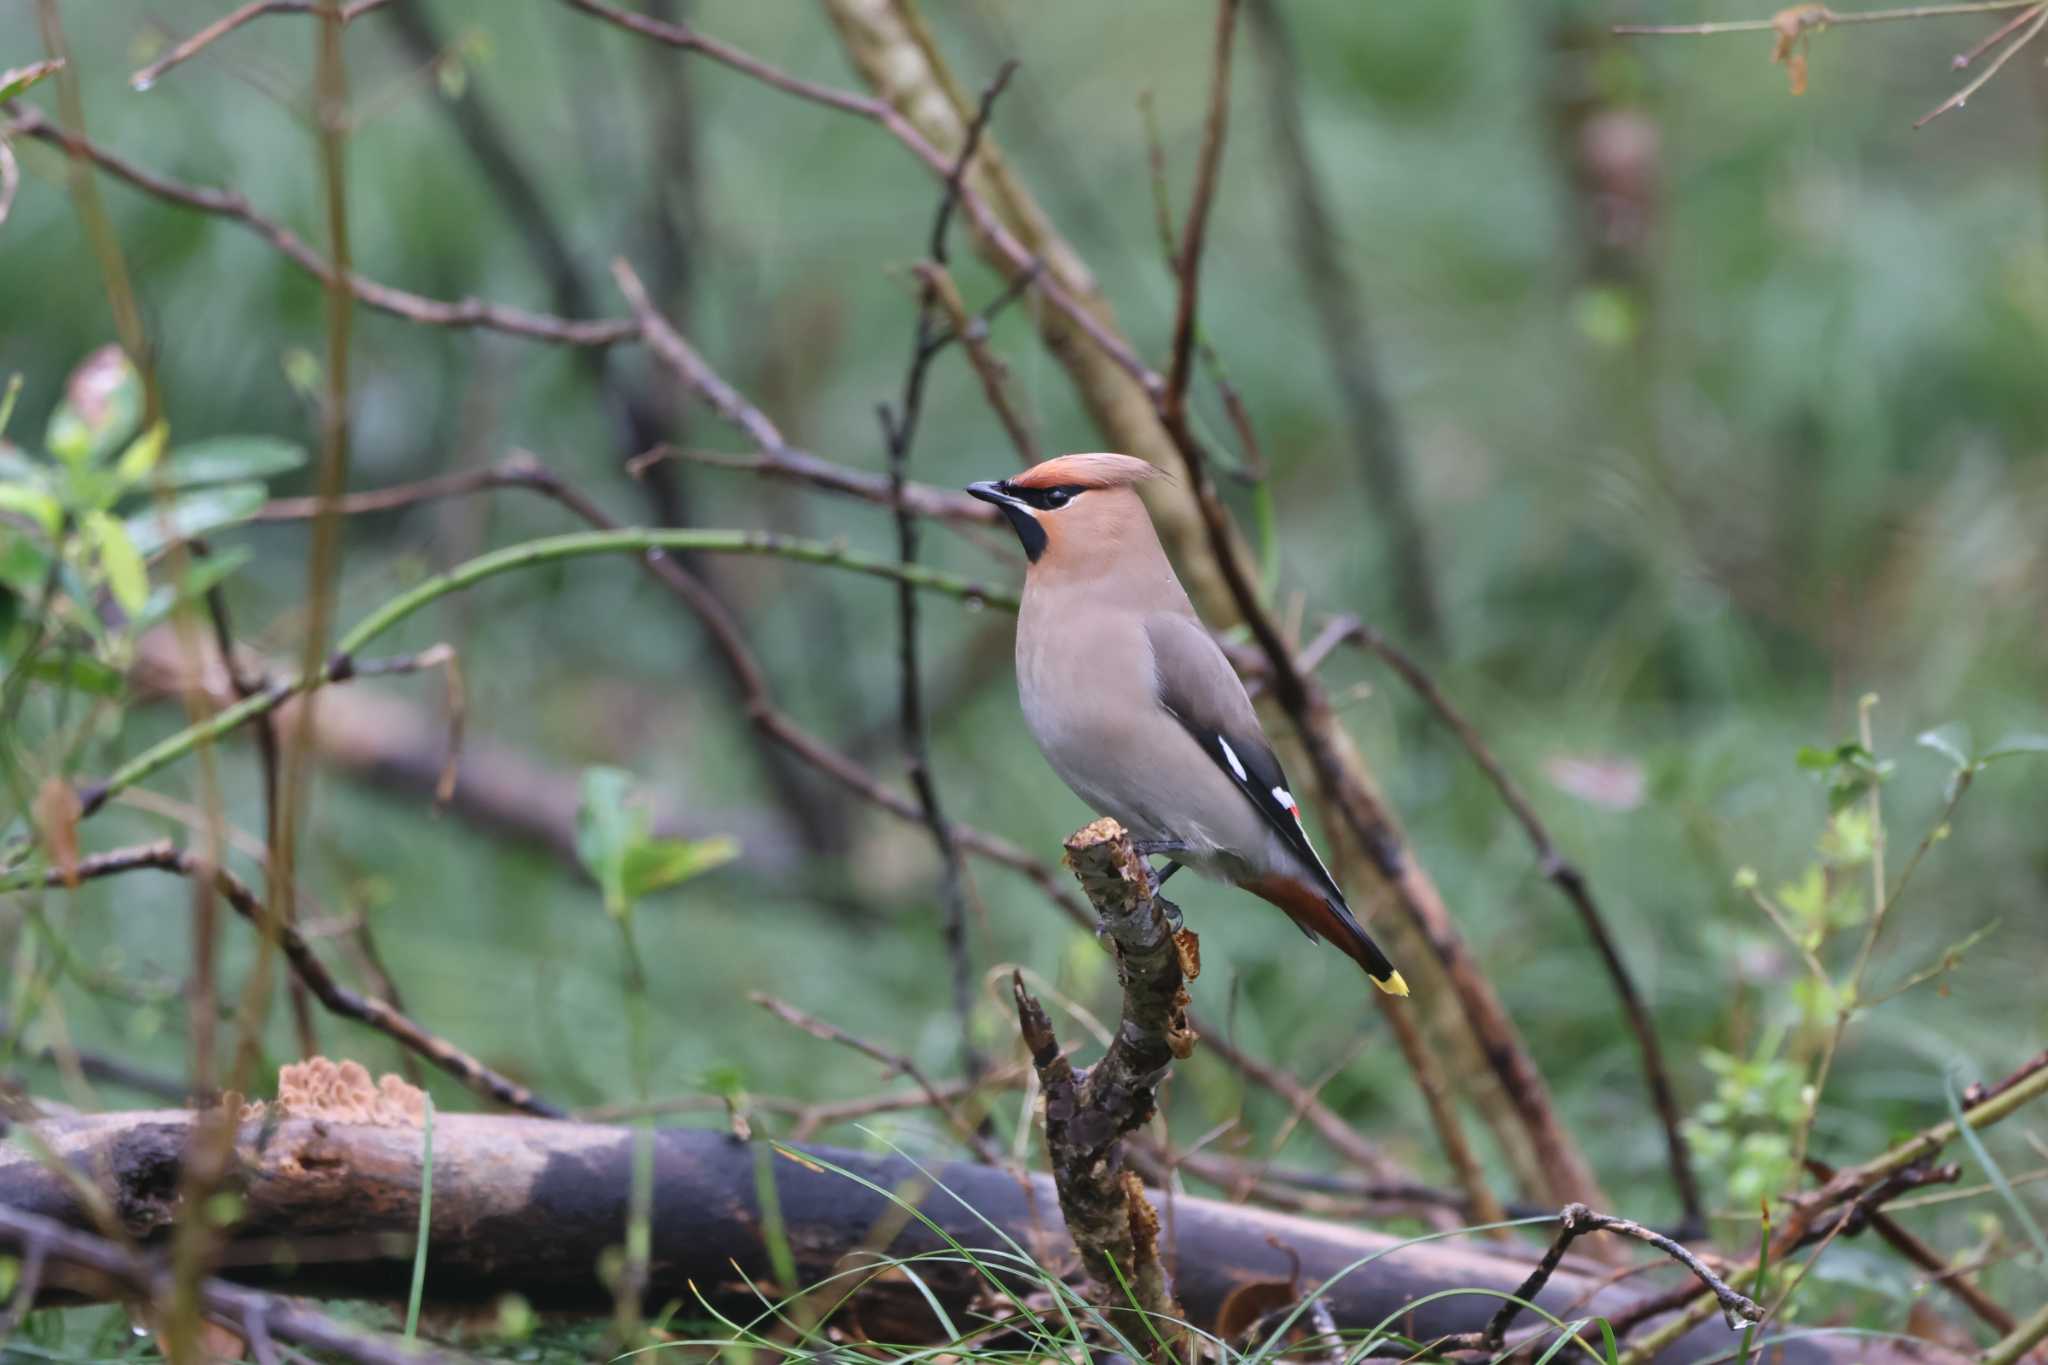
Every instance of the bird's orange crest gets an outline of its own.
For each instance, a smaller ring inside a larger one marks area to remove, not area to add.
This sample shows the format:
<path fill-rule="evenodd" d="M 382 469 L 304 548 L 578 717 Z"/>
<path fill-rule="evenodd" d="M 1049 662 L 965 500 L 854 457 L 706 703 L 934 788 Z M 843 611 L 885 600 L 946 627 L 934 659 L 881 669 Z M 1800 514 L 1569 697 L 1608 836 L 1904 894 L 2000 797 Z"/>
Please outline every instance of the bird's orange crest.
<path fill-rule="evenodd" d="M 1013 487 L 1029 489 L 1068 487 L 1099 489 L 1131 486 L 1156 478 L 1167 477 L 1163 471 L 1143 460 L 1117 453 L 1074 453 L 1045 461 L 1006 481 Z"/>

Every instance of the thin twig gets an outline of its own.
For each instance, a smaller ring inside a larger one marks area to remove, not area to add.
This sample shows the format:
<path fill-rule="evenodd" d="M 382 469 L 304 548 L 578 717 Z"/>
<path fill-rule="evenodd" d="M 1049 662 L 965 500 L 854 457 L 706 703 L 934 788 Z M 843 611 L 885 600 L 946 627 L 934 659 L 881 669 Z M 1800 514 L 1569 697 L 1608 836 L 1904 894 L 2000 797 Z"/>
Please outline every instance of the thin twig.
<path fill-rule="evenodd" d="M 1624 960 L 1583 872 L 1561 854 L 1529 799 L 1470 722 L 1423 667 L 1372 627 L 1351 619 L 1349 638 L 1387 664 L 1456 736 L 1523 831 L 1545 878 L 1554 884 L 1576 910 L 1603 963 L 1635 1040 L 1647 1087 L 1665 1136 L 1667 1165 L 1682 1208 L 1681 1236 L 1698 1236 L 1706 1230 L 1704 1209 L 1681 1119 L 1651 1014 Z"/>
<path fill-rule="evenodd" d="M 1176 263 L 1179 282 L 1169 370 L 1160 405 L 1169 413 L 1183 414 L 1193 359 L 1198 310 L 1199 272 L 1206 240 L 1208 218 L 1215 196 L 1228 123 L 1230 68 L 1238 0 L 1218 0 L 1209 104 L 1191 199 L 1179 241 L 1180 250 Z"/>
<path fill-rule="evenodd" d="M 213 1097 L 203 1092 L 195 1097 L 193 1087 L 181 1080 L 142 1069 L 120 1058 L 72 1047 L 68 1042 L 34 1049 L 23 1049 L 4 1024 L 0 1024 L 0 1043 L 17 1048 L 16 1055 L 30 1062 L 57 1064 L 61 1061 L 75 1061 L 80 1071 L 90 1080 L 131 1090 L 172 1104 L 183 1105 L 189 1101 L 203 1104 L 212 1102 Z"/>
<path fill-rule="evenodd" d="M 795 77 L 739 49 L 685 25 L 651 18 L 598 0 L 562 0 L 570 7 L 677 50 L 698 53 L 783 93 L 878 124 L 933 173 L 942 177 L 951 173 L 953 160 L 934 146 L 888 102 Z M 1041 297 L 1149 394 L 1157 394 L 1164 383 L 1119 336 L 1048 271 L 1038 270 L 1039 260 L 971 186 L 962 185 L 958 201 L 985 242 L 1040 292 Z"/>
<path fill-rule="evenodd" d="M 1923 1165 L 1958 1136 L 1957 1121 L 1950 1117 L 1870 1160 L 1841 1170 L 1817 1188 L 1787 1198 L 1788 1212 L 1778 1238 L 1787 1248 L 1805 1245 L 1824 1214 L 1846 1203 L 1872 1212 L 1880 1203 L 1868 1197 L 1901 1173 Z M 1977 1131 L 1992 1126 L 2048 1092 L 2048 1069 L 2028 1065 L 1988 1089 L 1989 1098 L 1963 1109 L 1963 1118 Z M 1690 1287 L 1638 1303 L 1613 1318 L 1614 1331 L 1622 1335 L 1646 1320 L 1692 1303 L 1699 1291 Z M 1629 1350 L 1631 1360 L 1645 1360 L 1705 1317 L 1712 1307 L 1703 1301 L 1665 1323 Z M 1827 1229 L 1829 1239 L 1851 1224 L 1849 1218 L 1836 1218 Z M 1730 1274 L 1737 1280 L 1756 1271 L 1754 1258 Z M 1906 1184 L 1926 1182 L 1910 1176 Z"/>
<path fill-rule="evenodd" d="M 2002 1339 L 1984 1352 L 1979 1358 L 1981 1365 L 2013 1365 L 2043 1340 L 2048 1340 L 2048 1304 L 2044 1304 L 2023 1323 L 2019 1324 Z"/>
<path fill-rule="evenodd" d="M 1976 0 L 1972 3 L 1913 6 L 1883 10 L 1838 12 L 1818 5 L 1817 23 L 1827 26 L 1896 21 L 1908 21 L 2003 11 L 2031 6 L 2039 0 Z M 1609 32 L 1626 36 L 1714 36 L 1746 32 L 1783 32 L 1781 17 L 1678 25 L 1614 25 Z"/>
<path fill-rule="evenodd" d="M 309 13 L 317 9 L 320 0 L 250 0 L 244 4 L 174 45 L 159 58 L 134 73 L 130 78 L 130 85 L 136 92 L 147 92 L 168 71 L 196 56 L 213 43 L 254 19 L 270 13 Z M 390 4 L 393 0 L 354 0 L 341 8 L 340 22 L 345 25 L 357 18 Z"/>
<path fill-rule="evenodd" d="M 42 140 L 150 195 L 200 212 L 239 222 L 324 285 L 334 276 L 329 261 L 291 230 L 256 212 L 239 192 L 185 184 L 157 174 L 123 158 L 74 131 L 61 129 L 32 107 L 10 104 L 11 121 L 4 130 Z M 574 320 L 502 306 L 471 298 L 444 302 L 381 284 L 351 270 L 345 277 L 350 294 L 366 306 L 423 325 L 462 329 L 481 328 L 563 345 L 608 346 L 635 336 L 638 327 L 628 320 Z"/>
<path fill-rule="evenodd" d="M 1970 48 L 1952 58 L 1951 67 L 1955 70 L 1967 69 L 1973 62 L 2009 37 L 2038 13 L 2040 8 L 2038 4 L 2034 9 L 2024 10 L 2007 21 Z"/>
<path fill-rule="evenodd" d="M 976 1123 L 960 1111 L 949 1094 L 933 1082 L 910 1057 L 890 1051 L 763 992 L 749 992 L 749 1000 L 780 1019 L 820 1039 L 844 1045 L 886 1066 L 892 1074 L 901 1074 L 917 1086 L 931 1106 L 939 1111 L 986 1165 L 1004 1164 Z M 968 1098 L 974 1094 L 974 1085 L 969 1085 Z"/>
<path fill-rule="evenodd" d="M 2033 41 L 2048 24 L 2048 6 L 2043 6 L 2036 11 L 2032 20 L 1986 67 L 1983 71 L 1962 88 L 1917 120 L 1912 126 L 1917 130 L 1950 111 L 1962 108 L 1968 99 L 1993 79 L 2011 58 Z"/>
<path fill-rule="evenodd" d="M 1024 466 L 1034 465 L 1040 461 L 1039 448 L 1027 422 L 1013 404 L 1008 393 L 1006 368 L 989 345 L 987 314 L 977 316 L 969 314 L 957 285 L 944 263 L 926 260 L 913 267 L 914 272 L 944 312 L 981 383 L 985 399 L 1003 427 Z M 976 502 L 975 506 L 991 511 L 989 504 Z"/>
<path fill-rule="evenodd" d="M 295 926 L 276 923 L 273 932 L 291 969 L 330 1012 L 365 1024 L 413 1050 L 487 1099 L 543 1118 L 565 1117 L 564 1111 L 488 1067 L 448 1041 L 430 1033 L 387 1002 L 359 994 L 336 981 Z M 80 860 L 74 874 L 82 881 L 142 870 L 158 870 L 190 878 L 208 877 L 236 912 L 260 930 L 271 924 L 269 913 L 249 885 L 224 868 L 207 869 L 203 861 L 166 840 L 93 855 Z M 50 888 L 64 883 L 65 873 L 53 868 L 34 880 Z M 13 890 L 14 880 L 0 887 Z"/>
<path fill-rule="evenodd" d="M 1479 1050 L 1494 1071 L 1537 1153 L 1551 1195 L 1563 1202 L 1599 1199 L 1599 1186 L 1585 1158 L 1563 1128 L 1542 1077 L 1491 982 L 1481 972 L 1427 875 L 1413 862 L 1389 812 L 1370 785 L 1322 690 L 1298 668 L 1291 646 L 1263 600 L 1235 529 L 1208 472 L 1208 457 L 1183 404 L 1168 404 L 1164 387 L 1154 390 L 1154 411 L 1188 472 L 1187 482 L 1216 571 L 1231 602 L 1266 657 L 1271 694 L 1299 733 L 1319 782 L 1393 894 L 1393 898 L 1425 938 L 1446 974 Z M 1181 277 L 1184 288 L 1198 275 L 1199 262 L 1191 258 L 1199 240 L 1192 236 L 1182 245 Z M 1458 1140 L 1441 1126 L 1456 1121 L 1448 1107 L 1431 1108 L 1448 1150 Z M 1197 320 L 1191 305 L 1176 310 L 1191 340 Z M 1387 1016 L 1402 1007 L 1390 997 L 1375 994 L 1374 1004 Z M 1189 225 L 1206 220 L 1207 208 L 1199 202 L 1189 205 Z M 1412 1056 L 1434 1068 L 1418 1031 Z M 1220 157 L 1223 121 L 1211 119 L 1218 144 L 1203 153 Z M 1211 114 L 1227 106 L 1227 94 L 1211 90 Z M 1219 33 L 1218 75 L 1227 75 L 1227 66 Z"/>
<path fill-rule="evenodd" d="M 280 1339 L 327 1351 L 363 1365 L 431 1365 L 462 1360 L 461 1356 L 399 1339 L 367 1333 L 303 1306 L 300 1302 L 209 1278 L 199 1282 L 198 1297 L 207 1313 L 233 1325 L 249 1341 Z M 160 1301 L 170 1290 L 166 1271 L 158 1261 L 128 1250 L 115 1243 L 29 1212 L 0 1205 L 0 1243 L 24 1255 L 24 1270 L 40 1271 L 46 1262 L 75 1266 L 112 1279 L 146 1301 Z M 20 1284 L 32 1299 L 36 1276 L 25 1273 Z"/>
<path fill-rule="evenodd" d="M 951 969 L 952 1001 L 959 1028 L 963 1070 L 972 1078 L 985 1066 L 973 1039 L 973 958 L 968 936 L 972 883 L 956 836 L 945 814 L 932 770 L 918 654 L 917 592 L 908 581 L 899 583 L 897 595 L 899 686 L 899 719 L 912 787 L 940 858 L 941 936 Z M 897 407 L 881 406 L 878 415 L 887 455 L 899 561 L 907 567 L 917 562 L 920 524 L 904 504 L 903 493 L 930 367 L 938 351 L 940 310 L 935 283 L 927 277 L 921 288 L 909 361 Z M 942 270 L 947 257 L 947 230 L 962 182 L 1000 95 L 1016 69 L 1016 62 L 1005 62 L 984 94 L 934 215 L 927 254 Z"/>
<path fill-rule="evenodd" d="M 1974 1082 L 1963 1090 L 1960 1100 L 1965 1109 L 1973 1108 L 1988 1101 L 2039 1072 L 2048 1069 L 2048 1050 L 2044 1050 L 2002 1079 L 1987 1086 L 1984 1082 Z"/>
<path fill-rule="evenodd" d="M 1864 1215 L 1870 1228 L 1911 1263 L 1932 1274 L 1933 1279 L 1973 1313 L 2001 1334 L 2013 1332 L 2016 1324 L 2011 1314 L 1964 1276 L 1947 1274 L 1950 1268 L 1944 1259 L 1880 1208 L 1870 1207 Z M 1825 1163 L 1809 1157 L 1806 1165 L 1823 1182 L 1833 1177 L 1835 1171 Z"/>
<path fill-rule="evenodd" d="M 275 713 L 260 715 L 254 725 L 261 769 L 265 828 L 265 855 L 262 863 L 267 872 L 280 837 L 280 786 L 283 768 Z M 244 701 L 268 689 L 269 679 L 243 672 L 223 587 L 216 582 L 204 593 L 204 602 L 223 669 L 236 699 Z M 303 981 L 294 976 L 289 984 L 289 997 L 302 1060 L 319 1054 L 320 1050 L 310 1000 Z M 194 991 L 193 1024 L 205 1015 L 206 1024 L 194 1031 L 199 1037 L 210 1039 L 213 1007 L 210 983 L 212 956 L 211 950 L 195 955 L 208 981 L 206 989 Z M 211 907 L 203 910 L 204 928 L 195 938 L 212 939 Z M 210 899 L 213 891 L 204 878 L 195 881 L 201 895 Z M 195 556 L 203 560 L 208 552 L 202 543 L 192 546 Z M 219 849 L 210 847 L 208 854 L 218 856 Z M 203 1051 L 195 1040 L 195 1056 Z"/>
<path fill-rule="evenodd" d="M 1410 451 L 1399 413 L 1387 391 L 1363 294 L 1347 263 L 1356 257 L 1343 240 L 1329 194 L 1310 147 L 1302 106 L 1309 86 L 1300 74 L 1286 6 L 1279 0 L 1250 0 L 1247 17 L 1265 55 L 1268 119 L 1286 190 L 1279 200 L 1288 211 L 1298 265 L 1343 409 L 1345 437 L 1356 453 L 1364 478 L 1366 507 L 1383 529 L 1385 571 L 1392 580 L 1404 630 L 1415 641 L 1441 650 L 1444 632 L 1428 534 L 1416 501 Z M 1247 424 L 1238 420 L 1234 392 L 1225 387 L 1225 404 L 1249 451 L 1257 452 Z"/>
<path fill-rule="evenodd" d="M 1483 1331 L 1459 1346 L 1497 1352 L 1525 1301 L 1533 1301 L 1557 1268 L 1567 1250 L 1579 1236 L 1596 1231 L 1609 1231 L 1646 1243 L 1683 1265 L 1715 1298 L 1731 1331 L 1763 1319 L 1763 1311 L 1754 1301 L 1730 1287 L 1685 1246 L 1634 1221 L 1594 1212 L 1582 1204 L 1571 1204 L 1560 1212 L 1558 1235 L 1535 1269 L 1502 1305 Z"/>
<path fill-rule="evenodd" d="M 774 703 L 766 676 L 724 604 L 704 593 L 672 557 L 656 551 L 639 556 L 647 573 L 699 616 L 738 685 L 749 720 L 758 732 L 840 783 L 856 795 L 904 820 L 921 819 L 913 800 L 886 787 L 857 761 L 810 733 Z M 609 532 L 624 529 L 595 503 L 527 455 L 478 473 L 356 495 L 356 511 L 386 510 L 429 498 L 503 487 L 526 488 L 550 497 L 596 528 Z M 1047 865 L 1008 841 L 976 829 L 957 826 L 962 845 L 972 853 L 1022 873 L 1075 923 L 1086 923 L 1087 914 Z M 268 506 L 281 518 L 305 515 L 309 509 L 296 500 L 281 500 Z"/>

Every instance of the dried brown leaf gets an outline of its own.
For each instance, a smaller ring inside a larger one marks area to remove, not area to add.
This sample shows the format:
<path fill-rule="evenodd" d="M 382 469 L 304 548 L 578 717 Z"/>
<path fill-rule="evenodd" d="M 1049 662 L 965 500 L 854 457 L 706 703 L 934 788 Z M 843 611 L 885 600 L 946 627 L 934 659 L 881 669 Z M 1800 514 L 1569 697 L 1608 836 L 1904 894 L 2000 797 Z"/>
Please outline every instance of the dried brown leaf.
<path fill-rule="evenodd" d="M 33 818 L 39 835 L 53 867 L 59 872 L 68 888 L 77 889 L 79 861 L 78 823 L 82 815 L 82 806 L 73 787 L 61 776 L 52 776 L 43 783 L 33 803 Z"/>
<path fill-rule="evenodd" d="M 1782 9 L 1771 18 L 1772 27 L 1777 36 L 1773 49 L 1772 62 L 1786 67 L 1792 96 L 1802 96 L 1807 90 L 1807 62 L 1805 49 L 1809 32 L 1826 26 L 1835 17 L 1825 4 L 1803 4 Z"/>

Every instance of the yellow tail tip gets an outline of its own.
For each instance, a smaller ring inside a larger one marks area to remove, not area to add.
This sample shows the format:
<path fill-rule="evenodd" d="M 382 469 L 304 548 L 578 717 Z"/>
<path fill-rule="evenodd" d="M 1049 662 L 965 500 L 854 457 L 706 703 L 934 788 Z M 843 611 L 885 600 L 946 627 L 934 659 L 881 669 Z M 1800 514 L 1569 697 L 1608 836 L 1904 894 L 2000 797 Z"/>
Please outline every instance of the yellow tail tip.
<path fill-rule="evenodd" d="M 1386 978 L 1371 977 L 1373 984 L 1381 991 L 1397 997 L 1406 997 L 1410 994 L 1408 985 L 1399 971 L 1394 971 Z"/>

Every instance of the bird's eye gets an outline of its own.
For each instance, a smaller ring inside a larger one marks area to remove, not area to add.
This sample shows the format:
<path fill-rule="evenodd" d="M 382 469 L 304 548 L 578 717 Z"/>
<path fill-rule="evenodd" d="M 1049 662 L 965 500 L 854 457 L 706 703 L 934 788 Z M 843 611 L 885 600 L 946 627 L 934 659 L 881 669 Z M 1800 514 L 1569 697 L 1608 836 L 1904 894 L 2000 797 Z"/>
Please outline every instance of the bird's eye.
<path fill-rule="evenodd" d="M 1044 503 L 1048 509 L 1054 509 L 1064 506 L 1069 502 L 1071 495 L 1065 488 L 1055 488 L 1050 490 L 1045 494 Z"/>

